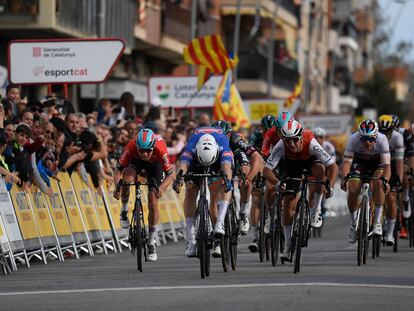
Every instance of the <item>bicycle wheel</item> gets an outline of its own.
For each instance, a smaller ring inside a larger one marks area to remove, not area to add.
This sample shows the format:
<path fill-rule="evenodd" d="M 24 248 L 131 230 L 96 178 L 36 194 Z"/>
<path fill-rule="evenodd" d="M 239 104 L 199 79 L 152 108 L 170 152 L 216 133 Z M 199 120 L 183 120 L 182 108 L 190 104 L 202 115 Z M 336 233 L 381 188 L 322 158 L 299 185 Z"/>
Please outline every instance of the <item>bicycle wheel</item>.
<path fill-rule="evenodd" d="M 136 249 L 137 261 L 137 266 L 139 271 L 141 272 L 143 271 L 142 262 L 142 256 L 143 258 L 142 249 L 142 227 L 140 218 L 141 206 L 140 204 L 136 204 L 136 207 L 134 212 L 135 232 Z"/>
<path fill-rule="evenodd" d="M 363 220 L 364 218 L 363 227 L 363 241 L 364 241 L 363 245 L 364 249 L 363 254 L 363 264 L 366 264 L 368 258 L 369 248 L 369 242 L 368 231 L 370 220 L 367 211 L 369 208 L 369 204 L 367 201 L 364 205 L 364 211 Z"/>
<path fill-rule="evenodd" d="M 264 229 L 266 217 L 266 212 L 265 201 L 263 197 L 262 196 L 260 207 L 260 211 L 259 230 L 259 256 L 260 262 L 264 262 L 265 252 L 265 236 Z"/>
<path fill-rule="evenodd" d="M 397 208 L 397 216 L 394 228 L 393 235 L 394 239 L 393 252 L 398 252 L 399 235 L 400 229 L 400 219 L 401 215 L 400 210 L 401 209 Z M 399 206 L 398 204 L 397 202 L 397 206 Z M 398 203 L 398 200 L 397 201 Z"/>
<path fill-rule="evenodd" d="M 225 217 L 225 233 L 222 237 L 221 235 L 220 240 L 221 258 L 223 270 L 225 272 L 229 271 L 230 256 L 229 252 L 230 248 L 230 240 L 231 236 L 229 214 L 229 210 L 228 210 Z"/>
<path fill-rule="evenodd" d="M 239 224 L 236 213 L 235 208 L 235 203 L 233 198 L 229 211 L 231 213 L 229 214 L 230 226 L 230 258 L 232 270 L 236 270 L 237 264 L 237 252 L 239 233 Z"/>
<path fill-rule="evenodd" d="M 281 231 L 279 203 L 275 205 L 271 212 L 271 218 L 272 220 L 270 228 L 271 240 L 270 247 L 271 245 L 271 261 L 273 266 L 276 266 L 278 258 L 280 246 L 280 242 L 281 238 L 280 236 Z"/>
<path fill-rule="evenodd" d="M 299 272 L 300 272 L 301 251 L 304 235 L 304 221 L 305 215 L 304 215 L 306 210 L 305 205 L 303 201 L 300 201 L 295 214 L 295 218 L 297 218 L 297 232 L 295 250 L 294 271 L 295 274 Z"/>
<path fill-rule="evenodd" d="M 379 256 L 381 240 L 381 237 L 382 236 L 373 234 L 372 237 L 372 258 L 380 257 Z"/>
<path fill-rule="evenodd" d="M 361 204 L 359 212 L 358 222 L 357 235 L 358 244 L 357 249 L 357 260 L 358 266 L 361 266 L 363 260 L 364 246 L 364 225 L 365 221 L 364 220 L 366 212 L 365 211 L 365 205 Z"/>
<path fill-rule="evenodd" d="M 209 257 L 209 253 L 207 250 L 207 244 L 208 240 L 207 240 L 206 219 L 206 215 L 205 215 L 207 207 L 208 202 L 204 199 L 200 199 L 198 208 L 199 210 L 199 224 L 197 238 L 197 244 L 199 255 L 200 266 L 200 270 L 201 278 L 205 278 L 209 273 L 207 275 L 206 271 L 210 269 L 206 266 L 210 264 L 207 257 Z"/>

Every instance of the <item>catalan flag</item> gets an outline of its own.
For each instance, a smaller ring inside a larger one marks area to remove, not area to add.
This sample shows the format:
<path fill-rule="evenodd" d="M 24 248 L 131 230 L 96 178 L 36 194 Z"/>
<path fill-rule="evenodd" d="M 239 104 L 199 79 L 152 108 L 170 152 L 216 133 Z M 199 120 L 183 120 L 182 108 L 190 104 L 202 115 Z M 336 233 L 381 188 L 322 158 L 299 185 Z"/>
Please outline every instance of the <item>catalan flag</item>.
<path fill-rule="evenodd" d="M 212 74 L 222 74 L 228 70 L 234 68 L 238 62 L 237 56 L 236 58 L 230 58 L 219 35 L 209 35 L 194 39 L 184 49 L 183 57 L 184 56 L 185 63 L 199 65 L 199 73 L 198 77 L 197 90 L 199 90 Z"/>
<path fill-rule="evenodd" d="M 288 97 L 284 103 L 284 108 L 291 108 L 291 107 L 296 99 L 300 96 L 302 90 L 303 80 L 304 79 L 300 78 L 297 83 L 293 91 L 289 97 Z"/>
<path fill-rule="evenodd" d="M 220 84 L 218 88 L 213 109 L 213 118 L 216 120 L 225 120 L 232 123 L 236 130 L 242 127 L 250 127 L 250 122 L 245 111 L 243 103 L 240 95 L 235 84 L 232 78 L 232 70 L 226 71 Z"/>

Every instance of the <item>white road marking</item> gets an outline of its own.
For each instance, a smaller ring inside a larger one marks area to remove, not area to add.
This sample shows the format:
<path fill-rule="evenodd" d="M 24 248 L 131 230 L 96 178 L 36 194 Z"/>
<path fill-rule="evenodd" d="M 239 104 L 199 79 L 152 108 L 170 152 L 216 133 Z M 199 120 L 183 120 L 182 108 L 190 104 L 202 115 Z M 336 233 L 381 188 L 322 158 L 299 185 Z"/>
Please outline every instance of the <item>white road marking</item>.
<path fill-rule="evenodd" d="M 6 292 L 0 293 L 0 297 L 3 296 L 36 295 L 51 294 L 65 294 L 101 292 L 135 291 L 170 290 L 189 290 L 199 289 L 203 290 L 208 289 L 218 289 L 249 288 L 272 287 L 345 287 L 372 288 L 395 289 L 414 289 L 414 286 L 404 285 L 373 284 L 364 284 L 342 283 L 325 283 L 323 282 L 319 283 L 316 282 L 312 283 L 263 283 L 241 284 L 215 285 L 184 286 L 166 286 L 144 287 L 131 287 L 84 289 L 55 290 L 35 291 Z"/>

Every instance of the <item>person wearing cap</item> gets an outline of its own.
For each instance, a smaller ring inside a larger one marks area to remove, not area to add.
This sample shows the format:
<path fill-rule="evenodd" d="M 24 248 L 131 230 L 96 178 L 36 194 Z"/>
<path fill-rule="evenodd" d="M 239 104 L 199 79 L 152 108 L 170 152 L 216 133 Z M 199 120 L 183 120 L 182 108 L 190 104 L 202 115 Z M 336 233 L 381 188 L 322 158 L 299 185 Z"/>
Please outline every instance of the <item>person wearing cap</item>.
<path fill-rule="evenodd" d="M 33 172 L 31 161 L 31 153 L 33 153 L 26 145 L 30 137 L 30 129 L 27 125 L 22 123 L 17 126 L 14 140 L 9 144 L 4 153 L 6 162 L 10 170 L 18 172 L 18 175 L 21 180 L 18 184 L 19 188 L 24 186 L 25 190 L 30 190 L 30 183 L 32 178 Z"/>

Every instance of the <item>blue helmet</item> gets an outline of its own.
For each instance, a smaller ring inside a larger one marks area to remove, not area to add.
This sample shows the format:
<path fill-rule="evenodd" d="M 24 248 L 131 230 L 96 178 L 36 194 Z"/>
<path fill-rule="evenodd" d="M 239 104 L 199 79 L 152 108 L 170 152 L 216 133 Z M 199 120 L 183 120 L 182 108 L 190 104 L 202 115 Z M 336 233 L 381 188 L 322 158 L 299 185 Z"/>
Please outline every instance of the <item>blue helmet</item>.
<path fill-rule="evenodd" d="M 294 119 L 291 113 L 289 112 L 281 112 L 278 116 L 275 123 L 276 127 L 280 129 L 286 124 L 289 120 Z"/>
<path fill-rule="evenodd" d="M 261 126 L 263 127 L 264 131 L 266 131 L 273 127 L 275 124 L 275 117 L 272 115 L 265 115 L 261 120 Z"/>
<path fill-rule="evenodd" d="M 367 137 L 377 136 L 378 132 L 378 123 L 373 120 L 367 119 L 363 121 L 362 121 L 359 126 L 359 134 L 362 136 L 369 136 Z"/>
<path fill-rule="evenodd" d="M 136 145 L 138 149 L 147 150 L 153 148 L 155 144 L 156 140 L 156 136 L 152 130 L 147 128 L 139 131 L 136 141 Z"/>

